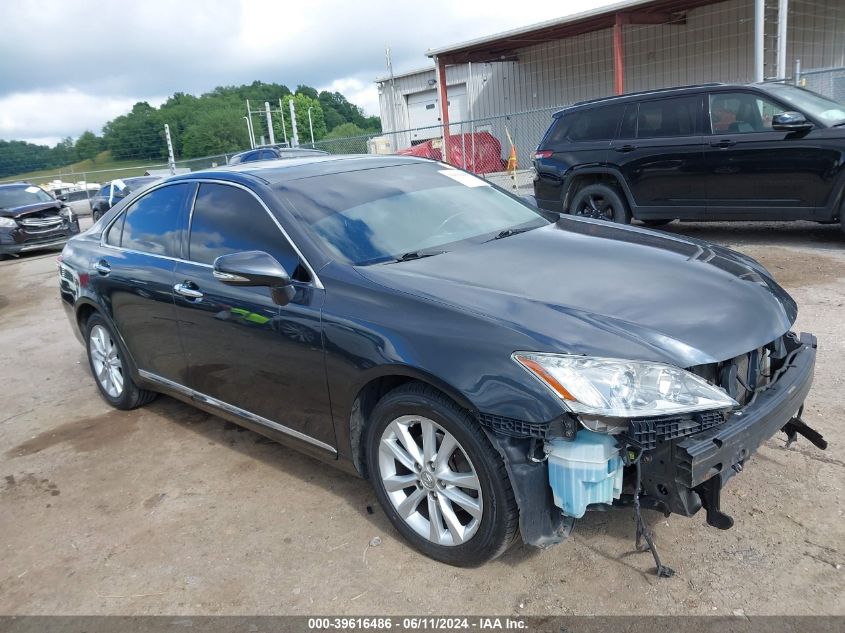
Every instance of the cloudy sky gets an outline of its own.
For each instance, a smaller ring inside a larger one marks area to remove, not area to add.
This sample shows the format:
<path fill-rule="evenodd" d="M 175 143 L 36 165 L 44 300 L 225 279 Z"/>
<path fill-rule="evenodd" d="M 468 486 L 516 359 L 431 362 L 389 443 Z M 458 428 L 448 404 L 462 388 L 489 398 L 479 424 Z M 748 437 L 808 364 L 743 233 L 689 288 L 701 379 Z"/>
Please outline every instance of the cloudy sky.
<path fill-rule="evenodd" d="M 283 83 L 292 88 L 301 83 L 321 89 L 339 90 L 370 114 L 379 114 L 374 79 L 385 73 L 385 47 L 391 46 L 395 72 L 416 69 L 431 62 L 423 55 L 426 50 L 613 3 L 615 0 L 428 0 L 424 2 L 405 0 L 310 0 L 304 3 L 279 0 L 38 0 L 3 0 L 0 4 L 0 137 L 53 145 L 64 136 L 76 137 L 87 128 L 97 132 L 107 120 L 129 110 L 135 102 L 145 100 L 156 106 L 176 91 L 200 94 L 219 85 L 238 85 L 258 80 Z"/>

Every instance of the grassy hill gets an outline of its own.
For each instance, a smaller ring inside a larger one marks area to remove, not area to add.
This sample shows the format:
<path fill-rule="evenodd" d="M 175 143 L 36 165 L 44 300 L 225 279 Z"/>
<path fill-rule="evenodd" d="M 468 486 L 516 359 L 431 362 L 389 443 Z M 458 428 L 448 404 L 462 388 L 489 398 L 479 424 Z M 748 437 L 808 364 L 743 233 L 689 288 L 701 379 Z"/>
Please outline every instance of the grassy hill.
<path fill-rule="evenodd" d="M 61 177 L 63 181 L 74 182 L 87 178 L 88 182 L 103 182 L 122 177 L 141 176 L 150 164 L 156 162 L 148 160 L 119 160 L 113 159 L 110 151 L 104 151 L 97 155 L 95 160 L 85 160 L 61 167 L 35 171 L 1 179 L 1 181 L 12 181 L 23 180 L 33 182 L 37 184 Z"/>

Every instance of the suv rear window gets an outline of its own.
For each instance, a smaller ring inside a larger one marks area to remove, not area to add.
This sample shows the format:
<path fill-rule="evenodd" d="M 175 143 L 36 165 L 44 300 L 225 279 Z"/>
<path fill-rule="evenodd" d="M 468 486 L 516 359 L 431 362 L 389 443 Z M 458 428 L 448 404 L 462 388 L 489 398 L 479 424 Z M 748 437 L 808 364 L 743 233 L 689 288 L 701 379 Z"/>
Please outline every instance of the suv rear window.
<path fill-rule="evenodd" d="M 619 105 L 600 107 L 581 110 L 565 114 L 557 119 L 547 144 L 554 145 L 569 141 L 580 141 L 611 140 L 615 135 L 625 106 Z"/>
<path fill-rule="evenodd" d="M 669 137 L 693 135 L 698 133 L 701 108 L 701 98 L 699 94 L 695 96 L 668 98 L 640 103 L 637 118 L 637 138 L 646 138 Z"/>

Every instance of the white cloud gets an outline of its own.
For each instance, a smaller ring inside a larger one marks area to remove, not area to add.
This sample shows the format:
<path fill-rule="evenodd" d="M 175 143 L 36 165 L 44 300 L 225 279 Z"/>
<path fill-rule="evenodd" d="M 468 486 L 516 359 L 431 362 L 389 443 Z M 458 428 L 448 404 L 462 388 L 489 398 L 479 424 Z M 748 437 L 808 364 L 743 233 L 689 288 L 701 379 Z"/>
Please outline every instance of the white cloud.
<path fill-rule="evenodd" d="M 66 136 L 76 137 L 86 129 L 99 133 L 103 123 L 130 110 L 138 98 L 98 96 L 83 93 L 73 89 L 65 89 L 57 91 L 33 91 L 25 93 L 14 93 L 0 98 L 0 138 L 22 139 L 37 143 L 54 145 Z M 156 106 L 163 102 L 163 97 L 149 99 L 152 105 Z"/>
<path fill-rule="evenodd" d="M 385 48 L 390 45 L 396 73 L 430 64 L 424 51 L 606 4 L 615 0 L 568 0 L 563 4 L 539 0 L 461 0 L 429 0 L 425 3 L 397 2 L 393 0 L 310 0 L 307 4 L 270 0 L 145 0 L 141 2 L 117 2 L 106 0 L 21 0 L 0 3 L 3 36 L 0 40 L 0 138 L 39 138 L 76 136 L 87 128 L 97 129 L 109 119 L 128 110 L 133 103 L 180 91 L 198 94 L 220 85 L 248 84 L 254 80 L 283 83 L 293 89 L 299 84 L 336 88 L 371 115 L 379 112 L 373 78 L 385 74 Z M 55 37 L 33 37 L 33 33 L 48 33 Z"/>

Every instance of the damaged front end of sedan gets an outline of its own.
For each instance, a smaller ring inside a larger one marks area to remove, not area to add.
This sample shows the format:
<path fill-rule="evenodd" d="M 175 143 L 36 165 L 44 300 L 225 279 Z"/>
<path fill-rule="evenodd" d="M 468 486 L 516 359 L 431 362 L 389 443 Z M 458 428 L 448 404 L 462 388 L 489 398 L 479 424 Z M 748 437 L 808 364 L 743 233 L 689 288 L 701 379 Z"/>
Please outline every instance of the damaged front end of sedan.
<path fill-rule="evenodd" d="M 635 516 L 637 549 L 652 552 L 659 577 L 673 576 L 673 570 L 661 562 L 653 538 L 640 512 L 644 508 L 691 517 L 703 508 L 709 525 L 724 530 L 733 527 L 733 519 L 721 510 L 720 489 L 739 472 L 760 445 L 780 431 L 785 432 L 788 446 L 799 434 L 823 451 L 827 445 L 822 436 L 804 423 L 800 416 L 812 382 L 816 356 L 816 338 L 810 334 L 789 332 L 766 345 L 724 361 L 681 369 L 667 364 L 554 354 L 516 353 L 512 358 L 564 402 L 570 412 L 544 426 L 482 414 L 480 421 L 507 464 L 520 508 L 520 529 L 525 543 L 544 548 L 566 539 L 576 521 L 588 511 L 617 506 L 631 507 Z"/>

